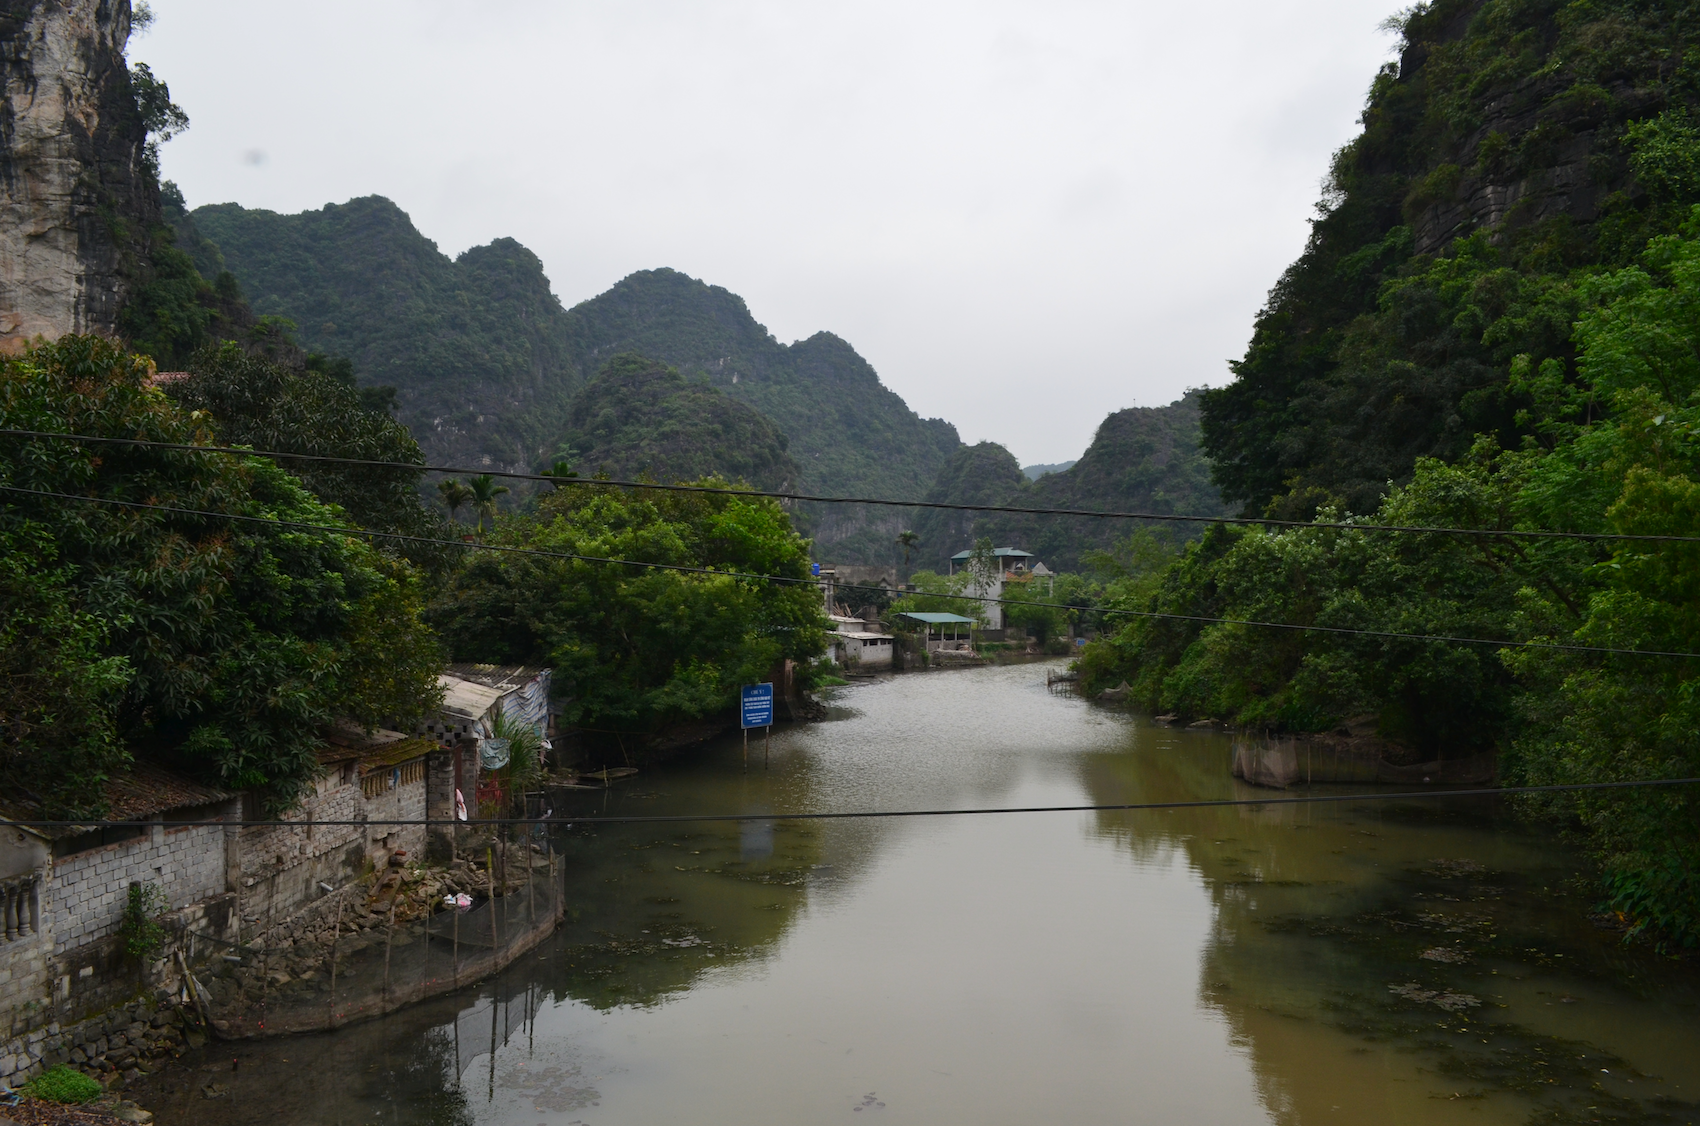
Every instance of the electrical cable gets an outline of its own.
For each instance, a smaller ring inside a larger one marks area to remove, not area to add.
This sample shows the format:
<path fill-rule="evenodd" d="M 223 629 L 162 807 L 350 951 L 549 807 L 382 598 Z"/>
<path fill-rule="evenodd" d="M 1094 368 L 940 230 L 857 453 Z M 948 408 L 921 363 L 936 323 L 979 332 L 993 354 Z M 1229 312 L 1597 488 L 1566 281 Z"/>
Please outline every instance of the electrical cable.
<path fill-rule="evenodd" d="M 1700 536 L 1388 525 L 1343 521 L 1326 522 L 1247 517 L 1214 516 L 977 504 L 868 497 L 841 497 L 758 489 L 559 476 L 509 471 L 348 458 L 325 455 L 252 450 L 227 446 L 209 446 L 16 429 L 0 429 L 0 436 L 54 438 L 84 442 L 108 443 L 203 453 L 217 453 L 431 473 L 481 475 L 544 483 L 559 487 L 571 485 L 619 487 L 665 491 L 733 495 L 829 504 L 855 504 L 1023 515 L 1056 516 L 1242 526 L 1260 526 L 1489 537 L 1605 541 L 1700 543 Z"/>
<path fill-rule="evenodd" d="M 1448 790 L 1405 791 L 1388 793 L 1320 794 L 1283 797 L 1017 807 L 781 813 L 590 815 L 558 814 L 548 820 L 573 825 L 721 822 L 773 822 L 941 817 L 1076 812 L 1118 812 L 1419 799 L 1594 791 L 1700 784 L 1700 777 Z M 548 823 L 539 818 L 477 818 L 465 820 L 429 817 L 408 819 L 330 820 L 271 820 L 97 821 L 4 819 L 0 823 L 29 828 L 125 828 L 254 827 L 302 829 L 336 827 L 492 826 Z"/>
<path fill-rule="evenodd" d="M 366 529 L 315 524 L 278 518 L 243 515 L 0 485 L 0 491 L 129 508 L 163 511 L 182 515 L 263 524 L 356 537 L 362 536 L 467 549 L 595 563 L 818 588 L 832 585 L 819 580 L 721 570 L 707 567 L 618 559 L 478 542 L 453 541 Z M 1690 652 L 1630 649 L 1533 641 L 1517 641 L 1262 621 L 1163 612 L 1038 603 L 976 595 L 927 593 L 925 597 L 1010 606 L 1054 605 L 1056 609 L 1073 610 L 1109 616 L 1158 619 L 1417 641 L 1614 655 L 1700 659 L 1700 653 Z"/>

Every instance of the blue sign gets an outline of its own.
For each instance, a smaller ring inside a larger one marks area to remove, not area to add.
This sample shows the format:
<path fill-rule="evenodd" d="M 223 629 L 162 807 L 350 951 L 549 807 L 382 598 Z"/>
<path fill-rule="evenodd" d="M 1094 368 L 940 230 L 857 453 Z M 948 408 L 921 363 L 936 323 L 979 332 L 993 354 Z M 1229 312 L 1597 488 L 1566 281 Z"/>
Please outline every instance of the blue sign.
<path fill-rule="evenodd" d="M 820 576 L 821 566 L 818 562 L 811 563 L 811 575 L 817 578 Z"/>
<path fill-rule="evenodd" d="M 771 726 L 773 721 L 773 685 L 769 683 L 756 684 L 741 687 L 741 726 L 745 729 Z"/>

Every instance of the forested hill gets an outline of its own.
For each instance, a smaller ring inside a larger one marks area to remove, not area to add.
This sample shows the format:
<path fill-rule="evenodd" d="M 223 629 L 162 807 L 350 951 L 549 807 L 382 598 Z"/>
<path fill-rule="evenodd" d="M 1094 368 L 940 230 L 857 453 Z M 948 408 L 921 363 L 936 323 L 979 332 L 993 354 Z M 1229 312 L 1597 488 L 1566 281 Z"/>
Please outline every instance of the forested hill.
<path fill-rule="evenodd" d="M 766 416 L 699 380 L 686 380 L 675 369 L 632 353 L 611 357 L 600 373 L 575 396 L 568 412 L 565 442 L 578 452 L 571 459 L 583 476 L 601 472 L 623 479 L 690 480 L 716 475 L 769 490 L 794 489 L 799 470 L 787 452 L 787 440 Z"/>
<path fill-rule="evenodd" d="M 1336 155 L 1307 249 L 1274 286 L 1233 384 L 1206 394 L 1204 441 L 1228 500 L 1253 511 L 1291 493 L 1281 508 L 1300 516 L 1331 498 L 1355 512 L 1372 512 L 1390 482 L 1408 481 L 1418 457 L 1458 458 L 1481 433 L 1512 449 L 1533 432 L 1530 381 L 1513 375 L 1522 355 L 1529 371 L 1574 358 L 1571 327 L 1583 306 L 1574 278 L 1639 260 L 1650 236 L 1675 229 L 1700 188 L 1700 167 L 1692 159 L 1700 94 L 1700 24 L 1691 5 L 1622 0 L 1561 4 L 1434 0 L 1406 13 L 1402 53 L 1373 81 L 1361 135 Z"/>
<path fill-rule="evenodd" d="M 369 197 L 290 216 L 227 204 L 198 207 L 179 238 L 211 240 L 259 313 L 295 321 L 299 341 L 310 350 L 350 357 L 364 382 L 398 387 L 398 412 L 432 460 L 529 468 L 552 460 L 570 428 L 567 416 L 573 397 L 612 355 L 632 351 L 678 369 L 687 380 L 700 379 L 763 413 L 786 436 L 804 490 L 920 498 L 960 439 L 949 422 L 918 418 L 849 344 L 825 331 L 788 346 L 775 339 L 735 294 L 668 269 L 642 271 L 567 311 L 552 294 L 538 258 L 509 238 L 450 259 L 419 233 L 403 211 L 382 197 Z M 824 550 L 846 560 L 888 558 L 896 516 L 849 510 L 815 514 L 814 528 Z"/>
<path fill-rule="evenodd" d="M 398 416 L 412 430 L 429 460 L 530 468 L 555 441 L 568 403 L 582 382 L 568 315 L 552 292 L 536 256 L 511 239 L 500 239 L 451 260 L 415 229 L 407 215 L 388 199 L 372 196 L 290 216 L 228 204 L 202 206 L 191 212 L 196 231 L 215 245 L 259 316 L 282 316 L 296 323 L 296 338 L 309 350 L 352 358 L 362 381 L 398 387 Z"/>
<path fill-rule="evenodd" d="M 1209 477 L 1209 467 L 1199 450 L 1199 391 L 1194 391 L 1166 407 L 1124 409 L 1105 417 L 1086 452 L 1070 468 L 1030 480 L 1006 448 L 987 442 L 957 451 L 940 475 L 927 499 L 941 502 L 1214 515 L 1226 510 Z M 935 567 L 982 536 L 1033 552 L 1053 570 L 1076 569 L 1086 551 L 1108 548 L 1144 524 L 1128 521 L 1007 515 L 975 515 L 934 510 L 917 517 L 917 532 L 923 537 L 916 559 Z"/>
<path fill-rule="evenodd" d="M 633 273 L 606 292 L 574 307 L 576 340 L 586 365 L 593 368 L 613 353 L 633 351 L 677 367 L 687 378 L 697 376 L 763 412 L 787 434 L 808 490 L 919 498 L 929 486 L 946 457 L 961 444 L 954 426 L 941 419 L 920 419 L 899 396 L 881 384 L 876 372 L 848 343 L 825 331 L 790 345 L 781 344 L 753 317 L 741 297 L 668 268 Z"/>

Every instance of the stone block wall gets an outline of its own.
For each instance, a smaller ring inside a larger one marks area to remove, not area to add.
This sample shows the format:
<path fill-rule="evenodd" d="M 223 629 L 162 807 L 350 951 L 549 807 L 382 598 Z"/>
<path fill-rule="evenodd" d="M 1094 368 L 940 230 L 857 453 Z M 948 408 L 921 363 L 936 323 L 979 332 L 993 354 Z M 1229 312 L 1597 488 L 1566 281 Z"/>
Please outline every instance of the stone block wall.
<path fill-rule="evenodd" d="M 241 874 L 238 885 L 243 933 L 247 937 L 324 896 L 321 883 L 337 889 L 365 872 L 369 860 L 365 826 L 361 824 L 313 824 L 309 822 L 363 822 L 367 815 L 358 780 L 343 781 L 339 772 L 319 781 L 316 792 L 283 818 L 298 825 L 246 827 L 240 831 L 237 846 Z"/>
<path fill-rule="evenodd" d="M 161 887 L 171 910 L 226 891 L 225 832 L 224 826 L 195 826 L 176 828 L 157 824 L 142 836 L 54 860 L 45 909 L 54 957 L 117 932 L 132 883 L 150 883 Z"/>

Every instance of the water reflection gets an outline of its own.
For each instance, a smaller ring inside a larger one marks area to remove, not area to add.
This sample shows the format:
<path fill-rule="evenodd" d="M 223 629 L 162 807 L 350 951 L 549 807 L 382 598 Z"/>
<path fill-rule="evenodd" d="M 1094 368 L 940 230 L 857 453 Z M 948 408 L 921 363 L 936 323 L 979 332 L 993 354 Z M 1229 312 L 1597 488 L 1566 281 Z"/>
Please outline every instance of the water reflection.
<path fill-rule="evenodd" d="M 1691 973 L 1624 952 L 1586 924 L 1564 892 L 1574 867 L 1562 848 L 1502 822 L 1492 804 L 1459 800 L 1421 808 L 1370 801 L 1318 806 L 799 823 L 750 821 L 574 828 L 562 835 L 572 915 L 557 937 L 495 983 L 378 1022 L 311 1039 L 243 1047 L 229 1100 L 162 1103 L 162 1120 L 184 1122 L 348 1122 L 514 1123 L 805 1122 L 875 1117 L 908 1122 L 1414 1123 L 1606 1120 L 1686 1121 L 1700 1053 Z M 828 722 L 775 735 L 771 769 L 743 771 L 737 741 L 583 799 L 575 815 L 1138 802 L 1256 795 L 1229 777 L 1229 741 L 1212 733 L 1173 731 L 1045 691 L 1042 665 L 903 676 L 843 690 Z"/>

